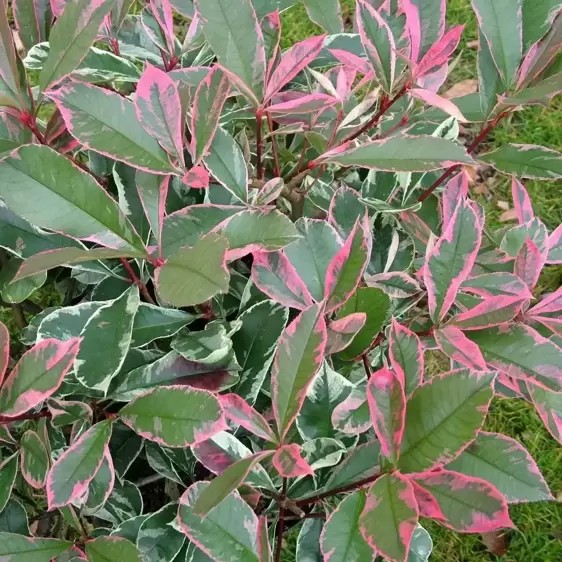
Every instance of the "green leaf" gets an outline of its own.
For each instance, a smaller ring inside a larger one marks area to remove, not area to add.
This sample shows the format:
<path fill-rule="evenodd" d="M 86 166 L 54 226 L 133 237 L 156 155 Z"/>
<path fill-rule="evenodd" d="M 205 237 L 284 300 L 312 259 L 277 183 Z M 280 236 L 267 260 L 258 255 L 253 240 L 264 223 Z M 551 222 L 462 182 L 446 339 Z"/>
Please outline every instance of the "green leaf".
<path fill-rule="evenodd" d="M 250 98 L 256 106 L 261 101 L 266 67 L 264 41 L 254 9 L 250 0 L 196 0 L 195 5 L 200 16 L 203 34 L 222 65 L 234 75 L 236 86 L 240 81 L 251 94 Z"/>
<path fill-rule="evenodd" d="M 75 375 L 77 380 L 87 388 L 104 392 L 108 390 L 112 379 L 120 370 L 124 362 L 130 346 L 134 318 L 140 302 L 138 288 L 134 285 L 119 298 L 109 302 L 101 307 L 89 318 L 80 335 L 82 341 L 78 355 L 75 362 Z"/>
<path fill-rule="evenodd" d="M 243 202 L 247 202 L 248 194 L 248 175 L 246 162 L 242 151 L 237 143 L 232 136 L 219 126 L 216 132 L 207 154 L 204 158 L 204 163 L 214 178 L 237 198 Z"/>
<path fill-rule="evenodd" d="M 231 218 L 220 232 L 227 238 L 229 247 L 228 254 L 229 261 L 241 258 L 251 251 L 261 250 L 268 251 L 278 250 L 287 246 L 300 238 L 298 231 L 288 217 L 278 211 L 244 210 Z"/>
<path fill-rule="evenodd" d="M 115 475 L 113 464 L 110 454 L 105 454 L 101 465 L 88 487 L 88 493 L 83 510 L 84 515 L 91 515 L 97 513 L 105 504 L 112 491 L 114 485 Z"/>
<path fill-rule="evenodd" d="M 297 418 L 297 426 L 304 439 L 310 440 L 318 438 L 329 438 L 337 436 L 332 421 L 332 415 L 335 407 L 349 395 L 353 386 L 347 379 L 332 369 L 325 361 L 322 367 L 310 386 L 301 410 Z"/>
<path fill-rule="evenodd" d="M 0 114 L 0 156 L 2 157 L 6 156 L 15 149 L 22 145 L 27 144 L 31 142 L 31 135 L 29 130 L 25 128 L 21 122 L 17 118 L 12 115 L 7 113 Z"/>
<path fill-rule="evenodd" d="M 240 460 L 231 465 L 220 475 L 211 481 L 209 485 L 202 490 L 193 507 L 193 513 L 196 515 L 206 516 L 213 509 L 223 501 L 235 490 L 242 485 L 247 477 L 249 472 L 260 462 L 273 454 L 273 452 L 265 451 Z"/>
<path fill-rule="evenodd" d="M 10 498 L 15 481 L 18 468 L 19 452 L 15 452 L 12 456 L 2 460 L 4 461 L 0 464 L 0 512 L 4 509 Z"/>
<path fill-rule="evenodd" d="M 364 491 L 357 491 L 343 499 L 337 509 L 333 511 L 324 526 L 320 540 L 322 553 L 332 562 L 369 561 L 373 556 L 373 551 L 361 534 L 359 527 L 359 519 L 365 505 L 366 498 Z"/>
<path fill-rule="evenodd" d="M 524 51 L 527 51 L 531 46 L 542 38 L 549 30 L 554 18 L 562 6 L 561 0 L 523 0 L 523 41 Z"/>
<path fill-rule="evenodd" d="M 327 221 L 302 218 L 296 222 L 296 227 L 301 237 L 286 248 L 285 253 L 291 264 L 308 289 L 314 300 L 320 302 L 324 297 L 324 289 L 327 270 L 332 260 L 341 248 L 341 243 L 334 228 Z"/>
<path fill-rule="evenodd" d="M 329 34 L 338 34 L 343 32 L 343 23 L 341 17 L 341 10 L 339 0 L 303 0 L 303 3 L 311 20 L 325 30 Z"/>
<path fill-rule="evenodd" d="M 491 3 L 487 0 L 472 0 L 472 5 L 477 16 L 481 30 L 487 42 L 494 61 L 499 71 L 506 89 L 510 87 L 514 81 L 522 58 L 523 44 L 523 0 L 495 0 Z"/>
<path fill-rule="evenodd" d="M 379 141 L 371 141 L 354 148 L 324 158 L 323 162 L 338 164 L 342 166 L 355 166 L 386 171 L 413 172 L 431 171 L 441 169 L 456 163 L 474 165 L 474 160 L 467 154 L 465 149 L 452 141 L 436 137 L 425 135 L 414 136 L 402 135 Z"/>
<path fill-rule="evenodd" d="M 228 247 L 227 240 L 223 237 L 216 234 L 210 234 L 200 239 L 193 247 L 179 249 L 177 253 L 170 257 L 162 267 L 156 271 L 156 285 L 160 297 L 173 306 L 182 307 L 191 306 L 202 303 L 220 293 L 228 292 L 230 275 L 225 265 L 225 258 Z"/>
<path fill-rule="evenodd" d="M 244 311 L 237 319 L 241 326 L 232 336 L 233 348 L 241 368 L 239 383 L 235 386 L 235 392 L 245 399 L 250 405 L 254 404 L 271 365 L 278 341 L 286 325 L 289 314 L 289 309 L 270 300 L 265 300 Z"/>
<path fill-rule="evenodd" d="M 138 488 L 132 483 L 125 480 L 121 483 L 118 478 L 116 479 L 113 491 L 102 509 L 96 513 L 96 517 L 112 523 L 117 526 L 123 522 L 139 515 L 143 508 L 143 503 L 141 494 Z"/>
<path fill-rule="evenodd" d="M 322 519 L 307 519 L 303 524 L 298 535 L 296 549 L 296 560 L 304 562 L 322 562 L 323 558 L 320 548 L 320 540 L 324 522 Z"/>
<path fill-rule="evenodd" d="M 382 290 L 370 287 L 359 287 L 348 301 L 343 306 L 338 313 L 338 318 L 342 318 L 350 314 L 357 313 L 364 313 L 368 316 L 365 325 L 355 337 L 350 345 L 342 352 L 338 355 L 343 359 L 350 360 L 363 354 L 371 345 L 373 341 L 382 328 L 387 318 L 390 308 L 390 299 Z"/>
<path fill-rule="evenodd" d="M 232 358 L 232 341 L 227 335 L 226 329 L 223 324 L 215 323 L 208 323 L 203 331 L 183 333 L 172 340 L 171 347 L 187 360 L 211 365 L 224 364 L 230 362 Z"/>
<path fill-rule="evenodd" d="M 12 560 L 15 562 L 50 562 L 51 559 L 58 556 L 73 546 L 72 542 L 55 539 L 33 538 L 11 533 L 0 532 L 0 555 L 6 560 Z"/>
<path fill-rule="evenodd" d="M 196 316 L 180 310 L 159 307 L 148 303 L 140 303 L 134 319 L 131 343 L 131 347 L 142 347 L 156 340 L 166 338 L 175 334 L 182 328 L 195 320 Z"/>
<path fill-rule="evenodd" d="M 285 330 L 280 340 L 273 366 L 272 375 L 272 395 L 273 409 L 279 435 L 284 436 L 290 427 L 301 408 L 309 386 L 322 363 L 327 337 L 323 306 L 315 304 L 300 314 Z"/>
<path fill-rule="evenodd" d="M 199 482 L 189 487 L 180 500 L 178 523 L 181 530 L 187 535 L 189 539 L 203 549 L 217 562 L 259 562 L 257 550 L 257 541 L 258 519 L 248 504 L 235 491 L 230 495 L 204 518 L 194 513 L 194 506 L 202 493 L 210 484 Z"/>
<path fill-rule="evenodd" d="M 33 430 L 27 430 L 21 438 L 21 471 L 22 475 L 28 484 L 33 488 L 39 489 L 44 487 L 50 462 L 50 460 L 46 449 L 39 437 Z"/>
<path fill-rule="evenodd" d="M 552 98 L 562 90 L 562 72 L 551 76 L 533 86 L 528 87 L 517 93 L 507 97 L 502 98 L 502 103 L 516 106 L 528 104 L 535 104 L 547 106 Z"/>
<path fill-rule="evenodd" d="M 169 504 L 147 518 L 140 527 L 136 544 L 141 554 L 143 562 L 168 562 L 174 559 L 182 547 L 185 540 L 185 536 L 171 525 L 174 521 L 177 515 L 177 504 Z"/>
<path fill-rule="evenodd" d="M 171 447 L 187 447 L 205 440 L 225 428 L 225 421 L 220 404 L 216 397 L 210 392 L 185 386 L 170 386 L 155 388 L 138 397 L 124 407 L 120 412 L 120 419 L 139 435 L 163 445 Z"/>
<path fill-rule="evenodd" d="M 524 178 L 548 180 L 556 180 L 562 178 L 562 154 L 556 151 L 541 146 L 529 145 L 525 145 L 507 144 L 494 151 L 479 156 L 478 158 L 485 163 L 504 173 Z"/>
<path fill-rule="evenodd" d="M 102 464 L 107 448 L 111 434 L 112 422 L 109 420 L 98 423 L 82 434 L 58 459 L 54 464 L 48 474 L 47 481 L 47 498 L 49 509 L 65 506 L 81 497 L 87 490 L 89 484 Z"/>
<path fill-rule="evenodd" d="M 49 91 L 49 97 L 55 101 L 63 117 L 69 132 L 85 147 L 101 154 L 106 155 L 140 169 L 160 173 L 171 173 L 177 170 L 170 164 L 167 153 L 163 150 L 156 139 L 148 135 L 138 120 L 133 103 L 119 94 L 81 82 L 71 80 L 55 91 Z"/>
<path fill-rule="evenodd" d="M 511 324 L 504 326 L 496 327 L 482 330 L 466 332 L 467 337 L 478 345 L 484 357 L 488 364 L 514 377 L 530 380 L 550 389 L 558 392 L 562 391 L 562 355 L 559 347 L 547 339 L 541 336 L 532 328 L 519 324 Z"/>
<path fill-rule="evenodd" d="M 88 174 L 83 171 L 66 158 L 47 146 L 37 145 L 26 145 L 0 163 L 0 195 L 10 208 L 37 226 L 54 230 L 103 245 L 131 250 L 144 250 L 144 244 L 116 203 L 102 187 Z"/>
<path fill-rule="evenodd" d="M 88 558 L 88 562 L 142 562 L 141 554 L 133 543 L 121 537 L 99 537 L 94 540 L 87 542 L 85 547 Z"/>
<path fill-rule="evenodd" d="M 510 502 L 517 503 L 552 500 L 552 497 L 536 463 L 526 449 L 514 439 L 497 433 L 480 432 L 473 443 L 455 459 L 447 465 L 447 469 L 487 481 L 498 489 L 506 498 Z"/>
<path fill-rule="evenodd" d="M 430 535 L 422 526 L 418 524 L 412 537 L 407 562 L 428 562 L 433 549 L 433 542 Z"/>
<path fill-rule="evenodd" d="M 440 466 L 451 460 L 476 437 L 486 416 L 488 407 L 493 394 L 492 385 L 496 373 L 482 372 L 473 375 L 466 369 L 434 377 L 415 391 L 407 404 L 406 425 L 403 437 L 400 459 L 398 465 L 404 473 L 419 472 Z"/>
<path fill-rule="evenodd" d="M 368 491 L 365 507 L 360 517 L 359 523 L 361 532 L 363 536 L 374 551 L 391 560 L 405 560 L 410 546 L 411 538 L 418 523 L 418 510 L 413 487 L 410 481 L 399 473 L 386 474 L 379 478 Z"/>
<path fill-rule="evenodd" d="M 24 301 L 45 284 L 47 277 L 46 271 L 18 281 L 13 281 L 23 261 L 16 257 L 12 257 L 0 273 L 0 295 L 5 302 L 14 303 L 20 303 Z"/>
<path fill-rule="evenodd" d="M 113 8 L 115 0 L 77 0 L 66 4 L 62 15 L 58 18 L 49 35 L 50 52 L 47 60 L 39 77 L 39 85 L 43 91 L 77 68 L 95 40 L 104 18 Z"/>
<path fill-rule="evenodd" d="M 30 535 L 28 524 L 27 514 L 23 506 L 15 499 L 11 498 L 0 513 L 0 533 L 14 533 L 27 536 Z"/>

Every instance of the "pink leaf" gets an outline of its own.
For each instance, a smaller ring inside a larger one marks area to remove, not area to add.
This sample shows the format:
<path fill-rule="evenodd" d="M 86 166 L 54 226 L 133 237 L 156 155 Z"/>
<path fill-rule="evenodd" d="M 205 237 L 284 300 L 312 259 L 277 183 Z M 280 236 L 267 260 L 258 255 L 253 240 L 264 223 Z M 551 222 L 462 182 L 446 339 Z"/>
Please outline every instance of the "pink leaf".
<path fill-rule="evenodd" d="M 51 9 L 53 13 L 53 15 L 57 18 L 61 16 L 67 3 L 68 3 L 68 0 L 50 0 Z"/>
<path fill-rule="evenodd" d="M 208 189 L 209 185 L 209 173 L 204 167 L 200 166 L 194 166 L 184 174 L 182 178 L 182 182 L 192 188 L 197 189 Z"/>
<path fill-rule="evenodd" d="M 531 239 L 527 238 L 524 244 L 519 251 L 516 257 L 514 271 L 527 285 L 532 290 L 536 285 L 540 276 L 544 263 L 543 257 L 541 251 Z"/>
<path fill-rule="evenodd" d="M 415 72 L 415 77 L 419 78 L 429 73 L 439 67 L 448 62 L 459 44 L 465 26 L 461 25 L 454 27 L 450 30 L 438 41 L 432 46 L 420 62 Z"/>
<path fill-rule="evenodd" d="M 557 256 L 553 252 L 554 249 L 562 247 L 562 223 L 555 230 L 548 238 L 548 249 L 549 251 L 547 259 L 547 264 L 562 264 L 562 251 L 558 251 Z"/>
<path fill-rule="evenodd" d="M 485 300 L 468 311 L 458 314 L 451 319 L 452 324 L 463 330 L 477 330 L 501 325 L 514 319 L 520 311 L 527 298 L 519 295 L 511 296 L 498 295 L 486 298 Z"/>
<path fill-rule="evenodd" d="M 165 37 L 168 53 L 169 55 L 174 56 L 175 54 L 175 38 L 173 16 L 170 0 L 150 0 L 150 6 L 152 13 L 163 33 Z"/>
<path fill-rule="evenodd" d="M 332 321 L 328 326 L 328 343 L 327 354 L 333 354 L 344 350 L 351 344 L 355 336 L 365 325 L 368 316 L 364 313 L 354 313 L 339 319 Z"/>
<path fill-rule="evenodd" d="M 535 216 L 530 198 L 526 189 L 515 177 L 513 177 L 512 184 L 512 196 L 519 223 L 523 224 L 528 222 L 535 218 Z"/>
<path fill-rule="evenodd" d="M 406 15 L 406 31 L 408 35 L 410 43 L 410 55 L 409 57 L 414 63 L 418 61 L 420 55 L 422 36 L 422 24 L 419 9 L 412 0 L 400 0 L 400 11 Z"/>
<path fill-rule="evenodd" d="M 562 336 L 562 287 L 553 293 L 547 296 L 526 313 L 526 317 L 534 321 L 540 322 L 556 334 Z"/>
<path fill-rule="evenodd" d="M 478 346 L 466 337 L 460 329 L 455 326 L 447 326 L 436 331 L 434 336 L 439 347 L 444 353 L 454 361 L 475 370 L 486 370 L 486 362 Z"/>
<path fill-rule="evenodd" d="M 447 228 L 456 208 L 460 201 L 464 200 L 468 195 L 469 179 L 467 173 L 463 171 L 447 183 L 443 192 L 442 206 L 443 208 L 443 229 Z"/>
<path fill-rule="evenodd" d="M 306 114 L 324 110 L 340 102 L 337 98 L 324 94 L 305 94 L 287 102 L 275 103 L 267 107 L 266 111 L 272 114 L 277 115 Z"/>
<path fill-rule="evenodd" d="M 277 449 L 272 460 L 273 465 L 282 477 L 287 478 L 294 478 L 302 476 L 313 475 L 313 470 L 309 464 L 303 459 L 300 446 L 296 444 L 290 444 L 288 445 L 284 445 Z"/>
<path fill-rule="evenodd" d="M 177 84 L 163 71 L 148 63 L 138 83 L 134 100 L 135 108 L 139 121 L 149 134 L 155 137 L 166 151 L 175 156 L 183 166 L 183 154 L 182 127 L 180 107 L 181 103 Z"/>
<path fill-rule="evenodd" d="M 255 435 L 267 441 L 276 442 L 276 438 L 268 423 L 262 415 L 245 401 L 243 398 L 235 394 L 228 394 L 226 395 L 218 396 L 227 419 L 236 424 L 241 426 Z"/>
<path fill-rule="evenodd" d="M 513 527 L 508 511 L 507 501 L 495 487 L 483 480 L 447 470 L 442 470 L 437 472 L 420 474 L 413 477 L 415 492 L 421 516 L 435 519 L 443 525 L 459 532 L 472 533 L 482 533 L 505 527 Z"/>
<path fill-rule="evenodd" d="M 367 397 L 371 418 L 375 432 L 380 441 L 382 454 L 390 459 L 393 463 L 398 460 L 406 419 L 406 398 L 403 383 L 396 374 L 384 367 L 372 374 L 367 386 Z"/>
<path fill-rule="evenodd" d="M 424 363 L 423 346 L 418 336 L 406 327 L 400 324 L 393 317 L 389 336 L 389 357 L 391 365 L 404 387 L 407 394 L 410 395 L 419 385 L 423 383 L 424 373 Z"/>
<path fill-rule="evenodd" d="M 448 99 L 442 97 L 431 91 L 418 88 L 409 90 L 410 95 L 418 99 L 431 106 L 435 107 L 456 118 L 460 122 L 466 122 L 465 118 L 456 105 Z"/>
<path fill-rule="evenodd" d="M 325 35 L 315 36 L 295 44 L 288 50 L 282 56 L 279 64 L 272 73 L 268 80 L 265 92 L 264 103 L 266 103 L 311 62 L 314 60 L 324 45 Z"/>
<path fill-rule="evenodd" d="M 285 306 L 302 310 L 307 308 L 314 302 L 306 286 L 282 251 L 275 252 L 257 252 L 253 253 L 254 260 L 252 270 L 252 279 L 254 283 L 261 291 L 274 300 Z"/>
<path fill-rule="evenodd" d="M 10 339 L 9 332 L 5 325 L 0 322 L 0 388 L 3 382 L 6 371 L 9 364 L 10 358 L 9 352 L 10 344 Z"/>
<path fill-rule="evenodd" d="M 327 49 L 342 65 L 366 76 L 372 73 L 371 65 L 365 59 L 347 51 L 339 49 Z"/>

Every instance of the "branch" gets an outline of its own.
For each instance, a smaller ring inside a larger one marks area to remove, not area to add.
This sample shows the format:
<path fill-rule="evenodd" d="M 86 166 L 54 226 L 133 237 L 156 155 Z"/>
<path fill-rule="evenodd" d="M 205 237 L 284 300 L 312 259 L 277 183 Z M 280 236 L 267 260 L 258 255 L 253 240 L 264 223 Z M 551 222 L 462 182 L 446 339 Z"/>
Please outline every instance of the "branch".
<path fill-rule="evenodd" d="M 272 150 L 274 161 L 274 173 L 276 177 L 281 177 L 281 171 L 277 146 L 277 142 L 274 134 L 271 134 L 271 140 Z M 267 117 L 268 121 L 268 125 L 271 133 L 274 133 L 274 125 L 272 117 L 268 111 Z"/>
<path fill-rule="evenodd" d="M 126 258 L 120 258 L 121 263 L 127 272 L 133 284 L 137 286 L 147 301 L 151 304 L 156 305 L 156 303 L 150 294 L 146 286 L 142 281 L 136 274 Z"/>
<path fill-rule="evenodd" d="M 281 498 L 282 498 L 282 502 L 280 508 L 279 515 L 279 519 L 276 532 L 277 540 L 274 559 L 274 562 L 280 562 L 281 558 L 282 548 L 282 537 L 284 532 L 285 520 L 285 507 L 284 503 L 286 499 L 287 493 L 287 485 L 288 481 L 287 478 L 283 478 Z"/>
<path fill-rule="evenodd" d="M 46 417 L 49 418 L 51 417 L 51 414 L 46 408 L 38 413 L 32 414 L 24 414 L 9 418 L 11 417 L 0 416 L 0 425 L 7 425 L 14 422 L 21 421 L 41 419 Z"/>

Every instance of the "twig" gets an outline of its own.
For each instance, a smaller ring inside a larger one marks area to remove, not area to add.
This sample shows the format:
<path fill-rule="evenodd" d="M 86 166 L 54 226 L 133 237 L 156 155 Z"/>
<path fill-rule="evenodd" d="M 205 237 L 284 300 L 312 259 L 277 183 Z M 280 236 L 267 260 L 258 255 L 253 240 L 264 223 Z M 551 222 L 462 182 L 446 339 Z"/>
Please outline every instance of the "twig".
<path fill-rule="evenodd" d="M 362 355 L 362 359 L 365 372 L 367 376 L 367 380 L 371 378 L 372 374 L 369 362 L 368 353 L 369 352 L 367 352 Z"/>
<path fill-rule="evenodd" d="M 264 179 L 264 172 L 262 160 L 263 145 L 262 134 L 262 114 L 261 109 L 257 109 L 256 112 L 256 171 L 257 179 L 262 180 Z"/>
<path fill-rule="evenodd" d="M 285 507 L 284 502 L 286 498 L 287 494 L 287 478 L 283 478 L 282 489 L 281 497 L 282 501 L 279 512 L 279 519 L 276 532 L 277 540 L 275 552 L 274 562 L 280 562 L 281 558 L 282 548 L 282 539 L 284 531 L 285 521 Z"/>
<path fill-rule="evenodd" d="M 11 423 L 19 421 L 34 420 L 44 418 L 50 418 L 51 414 L 46 408 L 40 412 L 33 414 L 24 414 L 14 417 L 10 417 L 0 416 L 0 425 L 7 425 Z"/>
<path fill-rule="evenodd" d="M 279 159 L 276 140 L 275 135 L 271 135 L 271 140 L 272 150 L 274 161 L 274 173 L 276 177 L 280 177 L 281 173 Z M 269 128 L 272 133 L 274 132 L 274 126 L 272 117 L 270 113 L 267 114 L 268 124 Z"/>
<path fill-rule="evenodd" d="M 136 274 L 126 258 L 120 258 L 121 263 L 127 272 L 133 284 L 137 286 L 147 301 L 151 304 L 156 305 L 156 303 L 150 294 L 146 286 L 142 281 Z"/>
<path fill-rule="evenodd" d="M 494 120 L 483 127 L 479 134 L 469 146 L 467 150 L 468 155 L 474 153 L 475 151 L 486 138 L 490 132 L 494 130 L 502 119 L 508 116 L 512 112 L 508 110 L 497 116 Z M 435 190 L 443 183 L 455 175 L 462 169 L 462 165 L 454 165 L 446 170 L 437 180 L 418 197 L 417 202 L 423 202 L 432 195 Z"/>

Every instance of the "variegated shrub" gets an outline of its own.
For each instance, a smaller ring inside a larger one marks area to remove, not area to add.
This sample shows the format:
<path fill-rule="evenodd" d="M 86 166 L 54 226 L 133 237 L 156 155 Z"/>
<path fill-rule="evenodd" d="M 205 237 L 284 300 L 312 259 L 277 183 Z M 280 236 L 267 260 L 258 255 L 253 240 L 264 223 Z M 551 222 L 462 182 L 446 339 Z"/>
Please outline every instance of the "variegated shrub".
<path fill-rule="evenodd" d="M 11 332 L 0 323 L 0 560 L 8 561 L 280 562 L 285 535 L 298 525 L 297 561 L 352 562 L 429 560 L 432 538 L 422 526 L 427 519 L 464 534 L 502 532 L 512 527 L 508 504 L 554 500 L 533 458 L 513 437 L 482 431 L 491 401 L 506 398 L 532 403 L 553 438 L 562 443 L 562 289 L 547 295 L 539 288 L 542 270 L 562 262 L 562 226 L 550 232 L 535 213 L 522 179 L 561 180 L 562 154 L 543 147 L 511 144 L 486 154 L 481 145 L 499 122 L 530 105 L 545 105 L 562 90 L 562 0 L 471 0 L 479 25 L 479 91 L 452 99 L 442 94 L 464 28 L 447 26 L 445 0 L 357 0 L 351 21 L 343 21 L 338 0 L 302 0 L 310 18 L 327 32 L 282 49 L 280 14 L 297 0 L 14 0 L 2 0 L 0 19 L 0 294 L 20 329 Z M 478 196 L 470 197 L 470 177 L 477 165 L 511 177 L 516 224 L 491 231 Z M 57 292 L 61 305 L 41 310 L 30 297 Z"/>

